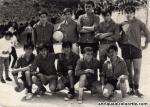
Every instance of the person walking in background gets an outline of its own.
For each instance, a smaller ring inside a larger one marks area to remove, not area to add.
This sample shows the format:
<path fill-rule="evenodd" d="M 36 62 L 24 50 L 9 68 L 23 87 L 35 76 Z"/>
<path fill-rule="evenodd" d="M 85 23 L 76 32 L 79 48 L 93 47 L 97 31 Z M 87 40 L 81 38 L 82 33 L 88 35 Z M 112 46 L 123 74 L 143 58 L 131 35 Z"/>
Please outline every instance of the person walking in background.
<path fill-rule="evenodd" d="M 17 55 L 16 48 L 15 48 L 18 44 L 18 43 L 15 33 L 14 34 L 15 30 L 14 27 L 11 27 L 7 30 L 10 31 L 13 35 L 11 39 L 12 48 L 11 52 L 9 56 L 9 62 L 10 64 L 12 59 L 11 56 L 13 57 L 13 62 L 12 60 L 11 68 L 13 68 L 17 60 L 18 56 Z"/>
<path fill-rule="evenodd" d="M 3 71 L 5 67 L 5 77 L 7 78 L 4 78 L 8 81 L 12 81 L 12 80 L 9 76 L 9 55 L 11 52 L 12 45 L 11 42 L 11 38 L 13 35 L 11 32 L 7 31 L 4 33 L 4 37 L 0 39 L 0 44 L 1 42 L 0 49 L 0 80 L 2 83 L 6 83 L 6 82 L 3 77 Z"/>

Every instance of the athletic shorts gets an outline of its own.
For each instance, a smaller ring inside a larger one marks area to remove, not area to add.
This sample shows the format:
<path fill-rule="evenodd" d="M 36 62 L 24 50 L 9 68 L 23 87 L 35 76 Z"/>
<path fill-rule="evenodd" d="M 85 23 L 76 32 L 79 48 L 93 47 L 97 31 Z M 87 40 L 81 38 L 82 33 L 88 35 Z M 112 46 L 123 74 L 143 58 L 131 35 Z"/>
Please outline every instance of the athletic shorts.
<path fill-rule="evenodd" d="M 95 76 L 91 75 L 87 75 L 87 81 L 85 82 L 87 82 L 85 87 L 89 89 L 91 89 L 92 86 L 93 88 L 93 84 L 97 81 L 97 77 L 94 75 Z"/>
<path fill-rule="evenodd" d="M 125 59 L 133 59 L 142 58 L 142 50 L 139 49 L 131 45 L 123 45 L 121 51 L 122 49 L 122 57 Z"/>

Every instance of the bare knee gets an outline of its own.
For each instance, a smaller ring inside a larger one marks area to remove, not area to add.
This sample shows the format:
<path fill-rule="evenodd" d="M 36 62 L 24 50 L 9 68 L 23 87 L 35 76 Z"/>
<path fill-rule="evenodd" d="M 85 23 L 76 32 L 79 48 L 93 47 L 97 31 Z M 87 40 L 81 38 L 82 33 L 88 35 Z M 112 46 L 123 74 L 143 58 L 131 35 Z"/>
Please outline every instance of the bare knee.
<path fill-rule="evenodd" d="M 79 87 L 82 88 L 85 86 L 86 78 L 87 78 L 86 75 L 81 75 L 80 78 L 79 83 Z"/>
<path fill-rule="evenodd" d="M 35 83 L 37 82 L 37 77 L 36 76 L 32 76 L 32 80 L 34 84 Z"/>
<path fill-rule="evenodd" d="M 54 85 L 50 85 L 49 88 L 53 93 L 56 89 L 56 86 Z"/>
<path fill-rule="evenodd" d="M 30 71 L 26 71 L 25 74 L 26 76 L 30 76 Z"/>

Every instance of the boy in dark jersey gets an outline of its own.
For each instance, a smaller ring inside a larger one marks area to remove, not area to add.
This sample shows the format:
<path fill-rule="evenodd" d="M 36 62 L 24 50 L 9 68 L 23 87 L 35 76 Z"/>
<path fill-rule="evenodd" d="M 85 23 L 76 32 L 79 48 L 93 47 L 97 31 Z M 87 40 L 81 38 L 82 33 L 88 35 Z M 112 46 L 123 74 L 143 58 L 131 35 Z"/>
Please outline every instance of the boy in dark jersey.
<path fill-rule="evenodd" d="M 74 86 L 77 81 L 77 77 L 75 75 L 75 69 L 77 61 L 79 58 L 79 56 L 77 54 L 73 53 L 72 48 L 72 43 L 68 41 L 67 42 L 63 42 L 62 46 L 63 50 L 63 55 L 62 53 L 61 58 L 59 58 L 57 66 L 57 70 L 59 74 L 60 78 L 58 81 L 57 87 L 60 91 L 60 89 L 65 89 L 63 88 L 67 87 L 69 88 L 69 92 L 67 96 L 64 100 L 66 100 L 73 99 L 75 95 L 75 93 Z"/>
<path fill-rule="evenodd" d="M 27 93 L 26 98 L 27 100 L 32 98 L 32 84 L 31 77 L 32 75 L 30 71 L 30 66 L 33 62 L 35 57 L 34 53 L 33 55 L 34 45 L 32 43 L 28 43 L 24 45 L 24 49 L 25 53 L 18 59 L 14 70 L 12 70 L 12 74 L 14 78 L 16 84 L 15 91 L 20 92 L 25 89 L 27 89 Z M 25 70 L 22 70 L 23 69 Z M 22 76 L 19 76 L 20 75 Z"/>
<path fill-rule="evenodd" d="M 77 77 L 78 75 L 79 79 L 79 91 L 78 102 L 80 105 L 83 101 L 83 97 L 84 89 L 85 87 L 90 89 L 92 93 L 93 86 L 94 87 L 95 87 L 94 85 L 97 81 L 97 72 L 100 67 L 98 66 L 100 65 L 98 60 L 95 58 L 94 57 L 93 53 L 94 54 L 92 47 L 91 49 L 91 47 L 87 47 L 84 49 L 84 53 L 83 58 L 78 60 L 77 65 L 75 71 Z"/>

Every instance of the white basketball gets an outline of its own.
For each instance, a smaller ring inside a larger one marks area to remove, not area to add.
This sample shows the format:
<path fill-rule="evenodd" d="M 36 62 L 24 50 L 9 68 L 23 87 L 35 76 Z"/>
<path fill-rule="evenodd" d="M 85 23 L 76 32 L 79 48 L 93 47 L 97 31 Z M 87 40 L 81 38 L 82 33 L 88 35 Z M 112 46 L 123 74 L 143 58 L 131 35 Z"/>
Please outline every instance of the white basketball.
<path fill-rule="evenodd" d="M 63 39 L 63 33 L 60 31 L 56 31 L 55 33 L 54 31 L 53 38 L 53 39 L 59 42 L 61 42 Z"/>

